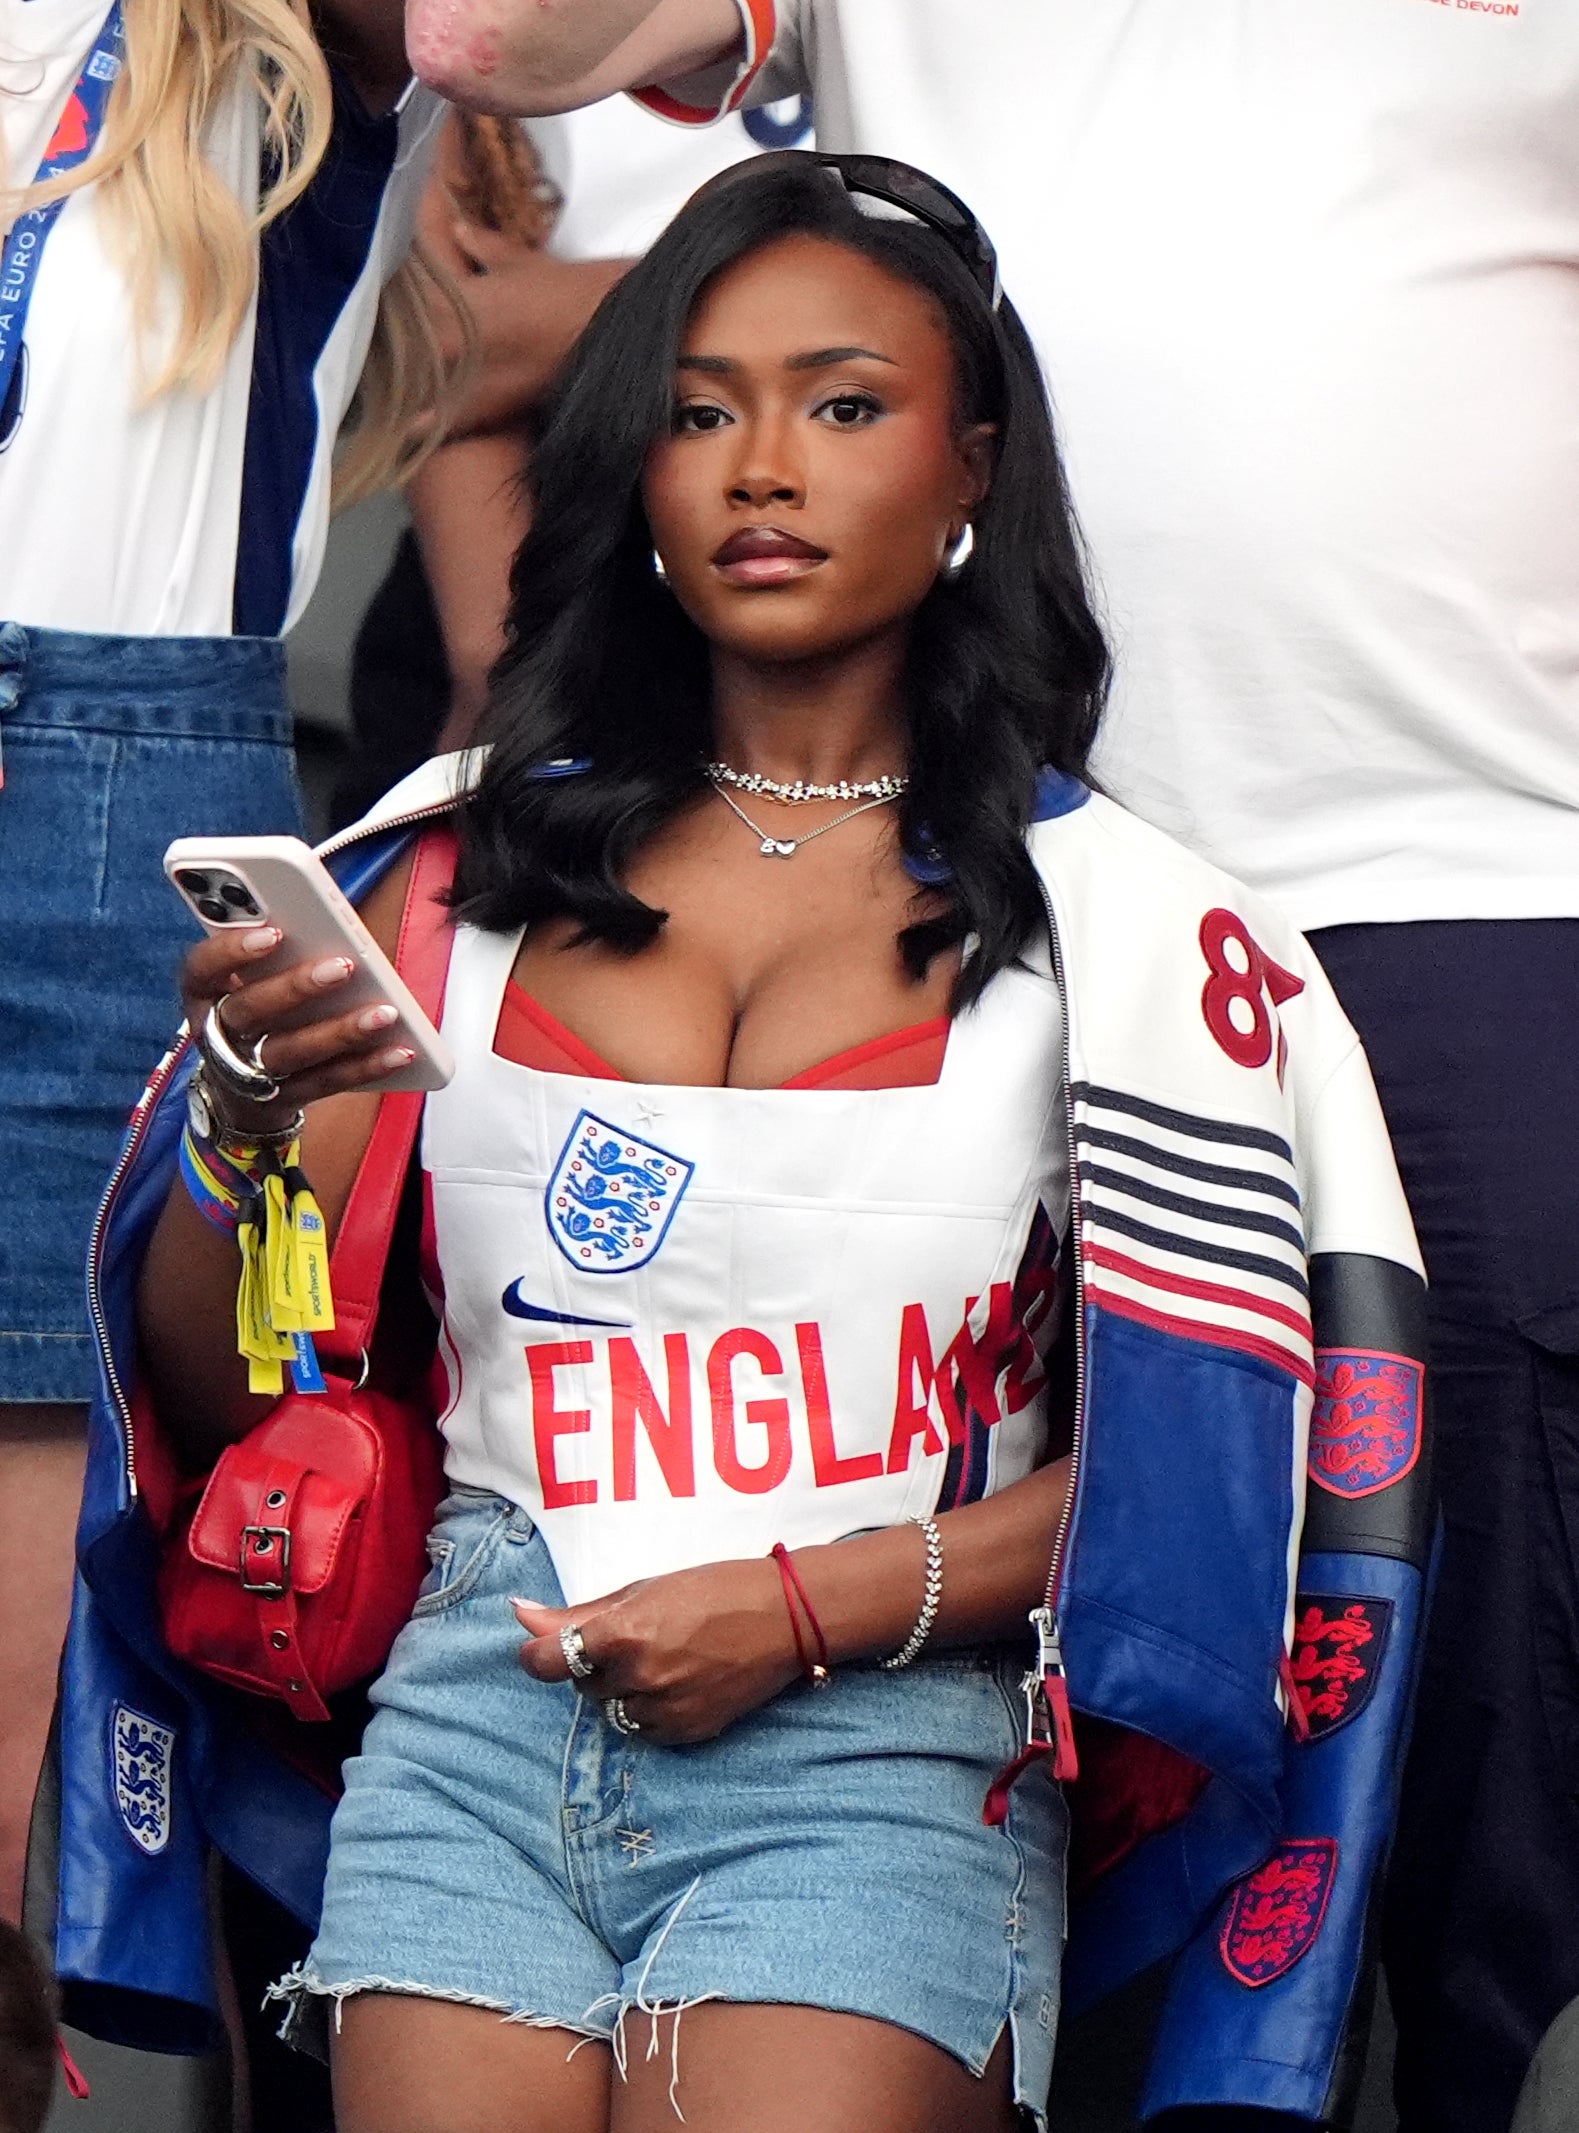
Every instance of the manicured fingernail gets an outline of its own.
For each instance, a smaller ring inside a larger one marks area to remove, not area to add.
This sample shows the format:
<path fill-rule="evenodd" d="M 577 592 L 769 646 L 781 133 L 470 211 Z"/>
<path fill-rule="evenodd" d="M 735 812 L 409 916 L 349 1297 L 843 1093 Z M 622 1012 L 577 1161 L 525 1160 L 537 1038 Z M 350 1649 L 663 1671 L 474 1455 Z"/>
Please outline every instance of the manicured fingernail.
<path fill-rule="evenodd" d="M 275 927 L 263 927 L 248 931 L 242 936 L 241 943 L 244 952 L 251 954 L 260 954 L 277 945 L 282 937 L 279 929 Z"/>
<path fill-rule="evenodd" d="M 310 976 L 316 985 L 327 986 L 341 982 L 351 974 L 355 964 L 347 957 L 333 957 L 326 959 L 314 966 Z"/>
<path fill-rule="evenodd" d="M 408 1047 L 401 1046 L 388 1049 L 379 1056 L 378 1064 L 382 1070 L 391 1071 L 412 1063 L 415 1057 L 414 1051 Z"/>
<path fill-rule="evenodd" d="M 383 1004 L 371 1008 L 359 1017 L 357 1026 L 361 1031 L 369 1033 L 388 1026 L 398 1019 L 398 1011 L 393 1005 Z"/>

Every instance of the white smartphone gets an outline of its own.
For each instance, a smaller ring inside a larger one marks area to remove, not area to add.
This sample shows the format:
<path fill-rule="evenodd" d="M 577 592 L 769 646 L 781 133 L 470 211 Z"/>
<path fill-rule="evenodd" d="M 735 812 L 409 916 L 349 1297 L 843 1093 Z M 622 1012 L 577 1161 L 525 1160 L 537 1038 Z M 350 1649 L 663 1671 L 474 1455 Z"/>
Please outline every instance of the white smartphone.
<path fill-rule="evenodd" d="M 455 1070 L 452 1052 L 320 860 L 303 841 L 289 836 L 188 837 L 171 843 L 164 856 L 164 872 L 210 936 L 269 924 L 280 928 L 283 938 L 275 953 L 247 966 L 250 977 L 268 976 L 302 963 L 342 954 L 353 960 L 353 973 L 332 995 L 335 1015 L 384 1002 L 396 1007 L 399 1019 L 380 1035 L 381 1045 L 408 1044 L 417 1054 L 411 1064 L 364 1086 L 375 1091 L 433 1091 L 447 1085 Z M 310 1008 L 280 1022 L 289 1029 L 316 1018 Z"/>

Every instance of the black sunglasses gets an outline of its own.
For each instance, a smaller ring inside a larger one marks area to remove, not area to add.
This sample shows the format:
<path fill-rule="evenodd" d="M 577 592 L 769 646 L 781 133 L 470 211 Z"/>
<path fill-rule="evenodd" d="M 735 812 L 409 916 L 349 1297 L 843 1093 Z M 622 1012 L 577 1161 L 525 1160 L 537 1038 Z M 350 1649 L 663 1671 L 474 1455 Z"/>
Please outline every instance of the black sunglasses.
<path fill-rule="evenodd" d="M 780 149 L 747 159 L 718 175 L 702 188 L 704 192 L 775 169 L 819 168 L 831 174 L 849 194 L 873 198 L 916 219 L 943 237 L 970 272 L 996 313 L 1002 301 L 1002 289 L 995 249 L 974 215 L 957 195 L 928 174 L 904 162 L 879 155 Z"/>

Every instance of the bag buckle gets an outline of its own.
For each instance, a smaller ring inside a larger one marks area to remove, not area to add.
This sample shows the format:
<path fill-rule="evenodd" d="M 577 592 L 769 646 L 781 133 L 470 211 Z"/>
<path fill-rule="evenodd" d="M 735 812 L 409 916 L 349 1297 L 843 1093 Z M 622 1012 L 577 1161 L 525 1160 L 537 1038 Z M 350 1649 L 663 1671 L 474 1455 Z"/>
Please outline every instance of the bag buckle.
<path fill-rule="evenodd" d="M 289 1586 L 291 1547 L 291 1529 L 287 1526 L 256 1524 L 242 1526 L 239 1553 L 240 1586 L 244 1592 L 262 1597 L 279 1598 L 284 1596 Z M 278 1572 L 274 1578 L 257 1581 L 249 1576 L 249 1569 L 260 1555 L 267 1554 L 275 1538 L 279 1541 L 280 1553 Z M 249 1544 L 255 1541 L 264 1544 L 253 1549 L 251 1565 L 249 1565 Z"/>

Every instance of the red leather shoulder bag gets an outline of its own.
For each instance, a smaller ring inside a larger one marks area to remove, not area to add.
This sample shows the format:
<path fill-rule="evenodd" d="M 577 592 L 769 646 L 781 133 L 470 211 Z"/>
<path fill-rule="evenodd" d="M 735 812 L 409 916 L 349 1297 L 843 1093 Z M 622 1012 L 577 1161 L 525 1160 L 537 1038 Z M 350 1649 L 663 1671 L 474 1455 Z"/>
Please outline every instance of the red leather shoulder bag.
<path fill-rule="evenodd" d="M 364 1386 L 383 1277 L 422 1113 L 421 1093 L 385 1095 L 339 1227 L 331 1265 L 336 1327 L 317 1342 L 328 1390 L 321 1394 L 287 1393 L 256 1428 L 222 1453 L 195 1502 L 177 1516 L 164 1543 L 159 1591 L 166 1637 L 176 1655 L 232 1686 L 284 1702 L 298 1719 L 327 1720 L 327 1698 L 378 1671 L 408 1617 L 427 1566 L 425 1542 L 443 1486 L 442 1442 L 429 1405 Z M 416 849 L 395 965 L 431 1019 L 440 1017 L 453 933 L 441 897 L 454 877 L 455 835 L 446 828 L 424 834 Z"/>

